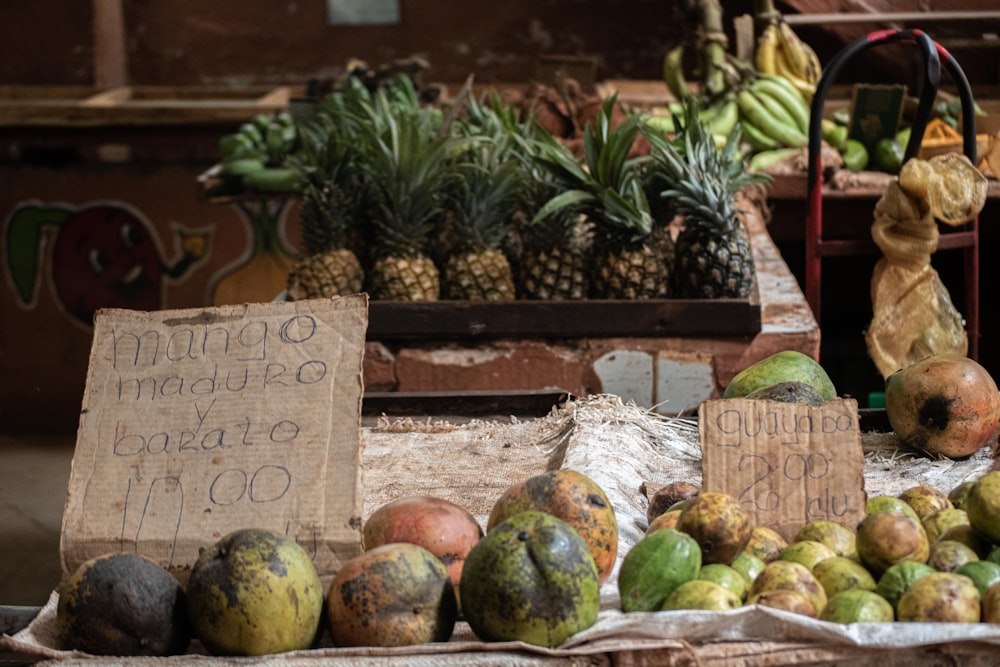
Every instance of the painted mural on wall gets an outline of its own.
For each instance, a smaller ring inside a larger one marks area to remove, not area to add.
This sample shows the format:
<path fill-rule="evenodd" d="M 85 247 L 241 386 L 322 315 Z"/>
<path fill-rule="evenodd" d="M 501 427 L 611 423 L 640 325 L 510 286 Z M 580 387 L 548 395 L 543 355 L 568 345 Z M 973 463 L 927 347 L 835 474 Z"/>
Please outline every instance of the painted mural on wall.
<path fill-rule="evenodd" d="M 190 230 L 174 224 L 175 256 L 168 259 L 161 247 L 153 225 L 141 214 L 123 202 L 91 202 L 78 207 L 29 201 L 18 204 L 7 219 L 3 230 L 7 255 L 3 260 L 9 285 L 22 308 L 31 308 L 37 303 L 39 288 L 47 271 L 56 303 L 72 320 L 87 327 L 91 326 L 94 313 L 101 308 L 122 308 L 140 310 L 155 310 L 165 307 L 165 282 L 181 279 L 199 262 L 207 256 L 209 235 L 205 230 Z"/>

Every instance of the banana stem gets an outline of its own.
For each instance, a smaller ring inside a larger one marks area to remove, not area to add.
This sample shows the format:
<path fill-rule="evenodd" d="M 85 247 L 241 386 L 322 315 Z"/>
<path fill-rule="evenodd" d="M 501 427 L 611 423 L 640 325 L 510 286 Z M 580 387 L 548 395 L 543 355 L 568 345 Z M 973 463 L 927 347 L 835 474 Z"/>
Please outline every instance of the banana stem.
<path fill-rule="evenodd" d="M 758 34 L 768 25 L 777 22 L 781 15 L 774 5 L 773 0 L 754 0 L 754 20 L 756 29 Z"/>
<path fill-rule="evenodd" d="M 725 73 L 726 54 L 728 50 L 728 39 L 723 28 L 723 9 L 721 3 L 717 0 L 698 0 L 697 5 L 697 12 L 699 27 L 699 51 L 702 62 L 702 74 L 703 94 L 710 98 L 720 95 L 727 89 Z"/>

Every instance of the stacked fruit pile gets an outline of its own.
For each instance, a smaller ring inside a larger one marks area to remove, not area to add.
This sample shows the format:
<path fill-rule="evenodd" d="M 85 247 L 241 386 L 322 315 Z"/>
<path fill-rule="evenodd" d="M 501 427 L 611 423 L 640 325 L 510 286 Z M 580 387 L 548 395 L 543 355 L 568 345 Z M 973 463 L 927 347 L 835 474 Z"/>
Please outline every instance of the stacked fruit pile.
<path fill-rule="evenodd" d="M 698 488 L 686 483 L 673 483 L 659 490 L 650 504 L 648 533 L 626 554 L 618 577 L 622 608 L 625 612 L 682 609 L 726 610 L 753 603 L 839 623 L 905 621 L 1000 623 L 1000 515 L 1000 472 L 991 472 L 946 492 L 923 486 L 911 487 L 897 497 L 884 495 L 868 498 L 865 518 L 855 528 L 826 520 L 808 521 L 789 543 L 771 528 L 753 526 L 737 501 L 725 493 L 699 493 Z"/>
<path fill-rule="evenodd" d="M 450 640 L 460 614 L 479 638 L 485 641 L 518 640 L 541 646 L 556 646 L 595 623 L 600 609 L 600 587 L 608 578 L 617 559 L 618 527 L 615 513 L 603 490 L 587 476 L 571 470 L 558 470 L 531 477 L 510 487 L 494 504 L 485 535 L 475 518 L 461 506 L 438 497 L 406 496 L 378 508 L 363 525 L 364 553 L 342 564 L 325 591 L 309 556 L 290 537 L 262 529 L 238 529 L 202 551 L 184 588 L 168 571 L 141 555 L 122 553 L 102 555 L 83 564 L 61 587 L 56 620 L 64 648 L 101 655 L 158 656 L 183 654 L 195 638 L 213 655 L 262 655 L 319 647 L 327 631 L 334 646 L 402 646 Z"/>
<path fill-rule="evenodd" d="M 603 490 L 586 475 L 565 469 L 536 475 L 514 485 L 497 500 L 484 531 L 466 509 L 448 500 L 427 496 L 404 497 L 379 507 L 364 524 L 364 552 L 341 566 L 324 592 L 308 555 L 289 537 L 261 529 L 236 530 L 205 550 L 193 566 L 186 589 L 158 564 L 134 554 L 109 554 L 84 563 L 63 586 L 56 615 L 64 648 L 104 655 L 174 655 L 186 652 L 193 638 L 213 655 L 260 655 L 322 647 L 397 647 L 448 641 L 462 619 L 482 642 L 515 641 L 552 648 L 596 623 L 601 606 L 600 587 L 610 579 L 619 546 L 617 517 Z M 946 492 L 914 485 L 898 496 L 881 495 L 868 498 L 865 518 L 855 527 L 820 519 L 806 523 L 790 542 L 768 527 L 754 526 L 738 501 L 727 493 L 705 492 L 687 482 L 668 483 L 650 500 L 647 533 L 622 557 L 616 582 L 622 612 L 698 609 L 722 612 L 746 605 L 774 608 L 837 623 L 902 621 L 1000 623 L 1000 472 L 991 472 Z"/>

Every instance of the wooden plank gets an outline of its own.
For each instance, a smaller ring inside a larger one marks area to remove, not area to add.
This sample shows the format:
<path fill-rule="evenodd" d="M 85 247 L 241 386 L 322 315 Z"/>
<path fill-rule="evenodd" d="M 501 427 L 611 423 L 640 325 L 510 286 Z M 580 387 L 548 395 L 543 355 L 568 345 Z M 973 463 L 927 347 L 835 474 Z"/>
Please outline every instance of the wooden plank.
<path fill-rule="evenodd" d="M 541 417 L 549 413 L 553 407 L 563 404 L 572 397 L 566 391 L 545 389 L 541 390 L 438 392 L 365 392 L 362 402 L 362 414 L 366 417 L 377 417 L 381 415 L 396 417 L 410 416 L 461 417 L 507 416 L 511 415 Z"/>
<path fill-rule="evenodd" d="M 745 336 L 759 333 L 761 326 L 760 301 L 729 299 L 672 299 L 627 301 L 590 299 L 578 301 L 520 301 L 498 302 L 443 301 L 433 302 L 395 302 L 373 301 L 369 304 L 368 339 L 375 340 L 528 338 L 576 338 L 702 336 Z"/>
<path fill-rule="evenodd" d="M 1000 21 L 1000 11 L 935 11 L 913 12 L 865 12 L 826 13 L 793 14 L 789 13 L 782 16 L 789 25 L 821 25 L 855 23 L 897 23 L 918 22 L 932 25 L 939 22 L 961 22 Z"/>
<path fill-rule="evenodd" d="M 121 86 L 97 93 L 81 101 L 80 105 L 86 107 L 96 107 L 103 108 L 121 105 L 129 100 L 132 95 L 132 88 L 128 86 Z"/>
<path fill-rule="evenodd" d="M 122 0 L 93 0 L 94 80 L 98 88 L 113 88 L 126 85 L 128 80 L 125 41 L 125 30 Z"/>

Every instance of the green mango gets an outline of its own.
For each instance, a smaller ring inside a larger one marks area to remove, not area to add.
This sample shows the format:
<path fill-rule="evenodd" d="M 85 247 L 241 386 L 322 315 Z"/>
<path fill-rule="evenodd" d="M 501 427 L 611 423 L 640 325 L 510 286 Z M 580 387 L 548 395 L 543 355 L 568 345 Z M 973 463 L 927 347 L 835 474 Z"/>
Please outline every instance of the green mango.
<path fill-rule="evenodd" d="M 811 386 L 821 396 L 824 401 L 836 398 L 837 392 L 833 382 L 820 364 L 809 356 L 801 352 L 793 350 L 785 350 L 773 354 L 755 363 L 741 371 L 729 382 L 723 394 L 723 398 L 740 398 L 761 389 L 785 382 L 799 382 Z"/>

